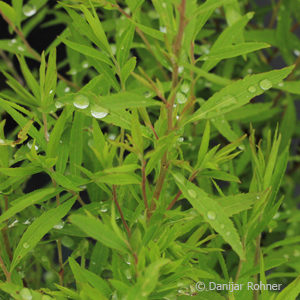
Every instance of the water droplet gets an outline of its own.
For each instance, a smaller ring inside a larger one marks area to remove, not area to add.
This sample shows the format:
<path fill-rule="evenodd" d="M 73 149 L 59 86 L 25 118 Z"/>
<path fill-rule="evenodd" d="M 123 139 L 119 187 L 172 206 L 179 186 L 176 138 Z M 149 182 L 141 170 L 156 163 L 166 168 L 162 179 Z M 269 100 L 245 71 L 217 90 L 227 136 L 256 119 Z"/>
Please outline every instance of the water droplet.
<path fill-rule="evenodd" d="M 222 223 L 220 226 L 221 229 L 224 229 L 225 227 L 224 223 L 223 225 Z"/>
<path fill-rule="evenodd" d="M 130 269 L 126 269 L 128 270 L 125 270 L 125 275 L 128 280 L 130 280 L 132 277 L 132 273 L 131 275 Z"/>
<path fill-rule="evenodd" d="M 295 56 L 299 57 L 300 55 L 300 50 L 296 49 L 293 51 Z"/>
<path fill-rule="evenodd" d="M 82 64 L 82 67 L 86 69 L 89 67 L 89 63 L 86 61 L 85 60 Z"/>
<path fill-rule="evenodd" d="M 64 104 L 58 101 L 55 102 L 55 106 L 58 110 L 59 109 L 64 106 Z"/>
<path fill-rule="evenodd" d="M 117 48 L 115 44 L 111 44 L 111 50 L 113 55 L 117 54 L 116 53 Z"/>
<path fill-rule="evenodd" d="M 179 120 L 179 116 L 177 114 L 176 119 L 177 120 Z"/>
<path fill-rule="evenodd" d="M 53 92 L 53 91 L 52 88 L 49 92 L 50 96 Z"/>
<path fill-rule="evenodd" d="M 176 108 L 178 106 L 175 104 L 173 104 L 173 108 Z"/>
<path fill-rule="evenodd" d="M 65 94 L 66 93 L 70 92 L 70 87 L 66 87 L 64 90 Z"/>
<path fill-rule="evenodd" d="M 256 196 L 256 199 L 259 200 L 260 198 L 260 196 Z"/>
<path fill-rule="evenodd" d="M 284 85 L 284 83 L 282 82 L 278 84 L 279 87 L 283 87 Z"/>
<path fill-rule="evenodd" d="M 254 86 L 250 86 L 248 89 L 249 92 L 251 93 L 255 93 L 256 91 L 256 87 Z"/>
<path fill-rule="evenodd" d="M 224 108 L 225 107 L 231 106 L 233 104 L 237 103 L 237 99 L 234 96 L 230 95 L 225 95 L 227 96 L 224 96 L 222 100 L 223 100 L 221 104 L 220 103 L 220 107 Z"/>
<path fill-rule="evenodd" d="M 273 219 L 278 219 L 280 217 L 280 213 L 279 212 L 275 212 L 277 213 L 273 216 Z"/>
<path fill-rule="evenodd" d="M 269 90 L 272 86 L 272 82 L 270 80 L 266 79 L 265 79 L 263 80 L 259 83 L 259 84 L 261 88 L 261 89 L 265 90 Z"/>
<path fill-rule="evenodd" d="M 14 44 L 18 42 L 17 41 L 16 39 L 12 39 L 10 42 L 12 43 L 10 44 Z"/>
<path fill-rule="evenodd" d="M 113 140 L 117 139 L 116 138 L 116 134 L 111 133 L 108 135 L 108 139 Z"/>
<path fill-rule="evenodd" d="M 17 47 L 18 50 L 22 52 L 26 50 L 25 49 L 24 47 L 20 45 L 20 46 Z"/>
<path fill-rule="evenodd" d="M 163 2 L 162 5 L 163 8 L 166 8 L 167 6 L 165 2 Z"/>
<path fill-rule="evenodd" d="M 195 198 L 196 198 L 197 194 L 196 191 L 192 190 L 193 189 L 188 189 L 188 191 L 187 191 L 190 197 Z"/>
<path fill-rule="evenodd" d="M 77 108 L 82 109 L 86 109 L 89 105 L 89 101 L 87 97 L 83 95 L 77 95 L 74 100 L 73 105 Z"/>
<path fill-rule="evenodd" d="M 208 211 L 207 214 L 208 219 L 213 220 L 217 219 L 216 218 L 216 213 L 213 211 Z"/>
<path fill-rule="evenodd" d="M 254 73 L 252 72 L 254 71 L 250 68 L 246 71 L 250 74 Z"/>
<path fill-rule="evenodd" d="M 28 288 L 24 288 L 20 290 L 20 295 L 23 300 L 32 300 L 32 298 L 33 298 L 31 293 L 29 289 Z"/>
<path fill-rule="evenodd" d="M 295 257 L 299 257 L 300 255 L 300 251 L 296 249 L 295 249 L 293 253 L 293 254 Z"/>
<path fill-rule="evenodd" d="M 166 27 L 164 26 L 160 26 L 159 29 L 162 33 L 166 33 L 167 31 Z"/>
<path fill-rule="evenodd" d="M 203 45 L 202 48 L 202 52 L 205 54 L 209 54 L 210 52 L 210 50 L 209 45 Z"/>
<path fill-rule="evenodd" d="M 76 75 L 77 74 L 77 70 L 75 69 L 70 69 L 69 72 L 70 75 Z"/>
<path fill-rule="evenodd" d="M 101 119 L 107 116 L 108 114 L 108 110 L 104 108 L 97 105 L 94 105 L 91 109 L 91 115 L 96 118 L 99 119 Z"/>
<path fill-rule="evenodd" d="M 27 142 L 27 145 L 29 149 L 31 149 L 33 144 L 33 140 L 31 140 Z M 35 150 L 38 150 L 39 149 L 38 145 L 35 144 Z"/>
<path fill-rule="evenodd" d="M 57 224 L 53 226 L 53 228 L 59 230 L 63 229 L 64 225 L 64 222 L 62 221 Z"/>
<path fill-rule="evenodd" d="M 27 249 L 31 246 L 26 242 L 24 243 L 23 244 L 23 248 Z"/>
<path fill-rule="evenodd" d="M 190 88 L 190 87 L 188 83 L 184 83 L 181 87 L 181 91 L 186 94 L 189 92 Z"/>
<path fill-rule="evenodd" d="M 184 138 L 182 137 L 180 137 L 176 140 L 179 142 L 183 142 L 184 140 Z"/>
<path fill-rule="evenodd" d="M 180 74 L 184 71 L 184 67 L 183 66 L 179 66 L 178 69 L 178 73 Z"/>
<path fill-rule="evenodd" d="M 231 234 L 232 233 L 228 231 L 227 233 L 226 231 L 226 236 L 230 236 Z"/>
<path fill-rule="evenodd" d="M 245 146 L 243 145 L 238 146 L 239 149 L 243 151 L 244 149 L 245 151 Z"/>
<path fill-rule="evenodd" d="M 289 259 L 289 255 L 288 254 L 284 254 L 283 256 L 285 259 Z"/>
<path fill-rule="evenodd" d="M 15 226 L 19 221 L 20 220 L 16 219 L 7 227 L 10 228 L 11 228 Z"/>
<path fill-rule="evenodd" d="M 182 104 L 183 104 L 187 101 L 187 97 L 183 94 L 179 92 L 176 94 L 176 99 L 177 103 Z"/>
<path fill-rule="evenodd" d="M 0 144 L 5 144 L 5 140 L 4 140 L 0 138 Z"/>
<path fill-rule="evenodd" d="M 37 11 L 36 7 L 34 5 L 28 4 L 26 5 L 24 5 L 23 8 L 23 13 L 25 16 L 30 17 L 34 15 Z"/>
<path fill-rule="evenodd" d="M 145 98 L 149 98 L 153 95 L 148 91 L 144 93 Z"/>
<path fill-rule="evenodd" d="M 25 225 L 27 225 L 31 224 L 30 220 L 28 219 L 22 223 Z"/>

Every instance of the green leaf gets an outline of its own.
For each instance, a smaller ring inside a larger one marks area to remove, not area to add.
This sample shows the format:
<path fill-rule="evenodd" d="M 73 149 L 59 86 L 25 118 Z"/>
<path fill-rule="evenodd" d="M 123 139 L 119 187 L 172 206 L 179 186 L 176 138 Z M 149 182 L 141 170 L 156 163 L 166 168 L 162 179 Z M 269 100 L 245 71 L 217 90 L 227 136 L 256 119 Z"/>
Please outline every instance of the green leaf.
<path fill-rule="evenodd" d="M 36 79 L 35 79 L 27 65 L 27 64 L 23 56 L 17 56 L 18 59 L 22 70 L 22 72 L 26 80 L 27 85 L 28 85 L 33 93 L 37 99 L 34 101 L 39 102 L 40 100 L 40 96 L 41 98 L 40 92 L 40 88 L 38 83 Z"/>
<path fill-rule="evenodd" d="M 299 85 L 300 87 L 300 81 L 285 81 L 284 83 L 280 83 L 276 86 L 274 86 L 274 88 L 290 93 L 298 95 L 300 95 L 300 90 Z"/>
<path fill-rule="evenodd" d="M 73 273 L 76 280 L 79 285 L 82 283 L 88 283 L 92 286 L 97 289 L 99 294 L 104 296 L 109 297 L 111 293 L 111 290 L 109 286 L 106 281 L 92 272 L 87 270 L 83 268 L 71 257 L 69 257 L 69 263 Z"/>
<path fill-rule="evenodd" d="M 130 92 L 119 92 L 121 93 L 114 94 L 107 96 L 102 96 L 97 98 L 97 104 L 98 104 L 103 107 L 109 109 L 117 109 L 134 108 L 138 107 L 155 106 L 160 106 L 161 104 L 160 102 L 150 99 L 148 99 L 138 94 L 137 94 Z"/>
<path fill-rule="evenodd" d="M 2 1 L 0 1 L 0 9 L 5 16 L 13 23 L 16 23 L 17 16 L 15 11 L 13 7 L 12 7 L 6 3 Z"/>
<path fill-rule="evenodd" d="M 71 112 L 66 109 L 63 110 L 63 111 L 56 122 L 53 129 L 52 130 L 50 135 L 49 142 L 47 145 L 47 156 L 50 157 L 55 157 L 60 153 L 57 153 L 57 151 L 60 141 L 62 135 L 65 129 L 65 125 L 70 113 Z"/>
<path fill-rule="evenodd" d="M 120 239 L 114 232 L 113 230 L 96 218 L 92 216 L 72 215 L 70 218 L 71 223 L 72 223 L 78 227 L 89 236 L 96 240 L 100 242 L 104 245 L 110 248 L 115 249 L 122 252 L 127 251 L 127 246 L 124 240 Z"/>
<path fill-rule="evenodd" d="M 234 175 L 228 173 L 220 170 L 204 170 L 199 173 L 200 176 L 206 176 L 214 178 L 220 180 L 232 182 L 236 182 L 241 183 L 238 177 Z"/>
<path fill-rule="evenodd" d="M 80 112 L 75 111 L 74 116 L 73 125 L 71 130 L 70 145 L 71 149 L 70 154 L 70 169 L 72 174 L 75 175 L 79 175 L 80 172 L 76 165 L 80 166 L 82 162 L 83 156 L 83 128 L 85 119 L 85 115 Z M 76 148 L 76 151 L 71 150 Z"/>
<path fill-rule="evenodd" d="M 81 5 L 80 7 L 85 16 L 85 17 L 92 29 L 98 41 L 98 45 L 110 55 L 111 55 L 111 49 L 104 31 L 101 23 L 94 10 L 94 17 L 91 13 L 85 6 Z"/>
<path fill-rule="evenodd" d="M 209 51 L 214 52 L 220 52 L 223 48 L 227 49 L 226 48 L 237 42 L 240 43 L 241 41 L 239 39 L 246 25 L 250 20 L 253 16 L 253 13 L 247 13 L 246 15 L 242 17 L 230 26 L 225 29 L 218 37 L 218 38 Z M 213 61 L 207 61 L 203 64 L 202 69 L 206 71 L 210 71 L 213 67 L 217 65 L 220 60 L 221 59 L 216 59 Z"/>
<path fill-rule="evenodd" d="M 129 59 L 121 69 L 121 79 L 124 84 L 130 75 L 134 70 L 136 65 L 136 57 L 133 57 Z"/>
<path fill-rule="evenodd" d="M 224 210 L 218 203 L 202 190 L 196 186 L 192 183 L 186 180 L 181 174 L 177 173 L 172 173 L 173 176 L 177 185 L 183 194 L 197 211 L 200 215 L 201 214 L 205 221 L 210 224 L 212 228 L 222 236 L 222 237 L 232 248 L 239 256 L 242 260 L 245 259 L 245 254 L 239 237 L 235 227 L 230 219 L 224 214 Z"/>
<path fill-rule="evenodd" d="M 135 26 L 131 23 L 129 23 L 128 26 L 123 32 L 120 38 L 117 43 L 117 50 L 116 57 L 117 55 L 117 60 L 121 69 L 124 65 L 125 64 L 131 48 L 135 30 Z"/>
<path fill-rule="evenodd" d="M 300 292 L 300 276 L 299 276 L 282 291 L 280 293 L 276 298 L 276 300 L 283 300 L 292 299 L 296 299 Z"/>
<path fill-rule="evenodd" d="M 4 174 L 4 175 L 13 177 L 17 176 L 22 176 L 24 177 L 38 173 L 42 171 L 42 168 L 38 166 L 34 166 L 31 165 L 23 167 L 7 168 L 0 168 L 0 173 Z"/>
<path fill-rule="evenodd" d="M 12 202 L 12 206 L 0 216 L 0 223 L 1 223 L 8 219 L 12 217 L 26 208 L 30 206 L 47 200 L 50 199 L 56 195 L 61 191 L 61 189 L 51 188 L 43 188 L 45 189 L 35 191 L 25 195 L 18 198 Z"/>
<path fill-rule="evenodd" d="M 96 59 L 110 66 L 114 66 L 113 65 L 109 58 L 105 54 L 98 50 L 89 46 L 84 45 L 70 41 L 66 39 L 62 39 L 63 43 L 65 44 L 72 49 L 89 57 L 95 58 Z"/>
<path fill-rule="evenodd" d="M 228 85 L 208 99 L 188 120 L 187 122 L 193 122 L 202 119 L 209 119 L 231 111 L 244 105 L 250 101 L 253 98 L 264 93 L 268 89 L 280 82 L 286 77 L 290 74 L 294 67 L 293 65 L 289 67 L 260 74 L 246 76 L 244 79 L 240 80 Z"/>
<path fill-rule="evenodd" d="M 197 163 L 196 164 L 195 169 L 198 169 L 201 165 L 206 154 L 208 150 L 210 138 L 210 123 L 208 119 L 206 122 L 206 123 L 202 138 L 200 147 L 198 153 Z"/>
<path fill-rule="evenodd" d="M 75 197 L 55 208 L 51 209 L 44 213 L 33 222 L 27 229 L 20 240 L 16 249 L 15 250 L 12 262 L 10 267 L 10 271 L 14 270 L 17 265 L 36 245 L 43 237 L 47 233 L 51 230 L 54 225 L 55 225 L 69 212 L 75 201 L 76 197 Z"/>
<path fill-rule="evenodd" d="M 200 57 L 199 60 L 205 61 L 214 60 L 220 61 L 221 60 L 230 58 L 246 54 L 262 49 L 270 47 L 271 46 L 265 43 L 246 42 L 248 43 L 243 43 L 235 45 L 229 46 L 224 47 L 224 48 L 213 51 L 210 51 L 210 53 Z"/>
<path fill-rule="evenodd" d="M 259 199 L 262 197 L 262 193 L 248 193 L 246 194 L 239 194 L 222 197 L 218 199 L 218 203 L 222 206 L 227 216 L 231 216 L 240 212 L 246 210 L 250 209 L 253 204 Z"/>
<path fill-rule="evenodd" d="M 94 181 L 99 183 L 114 184 L 122 185 L 135 184 L 140 184 L 141 180 L 139 176 L 137 175 L 122 173 L 117 173 L 115 174 L 103 174 L 102 176 L 98 176 L 94 178 Z"/>

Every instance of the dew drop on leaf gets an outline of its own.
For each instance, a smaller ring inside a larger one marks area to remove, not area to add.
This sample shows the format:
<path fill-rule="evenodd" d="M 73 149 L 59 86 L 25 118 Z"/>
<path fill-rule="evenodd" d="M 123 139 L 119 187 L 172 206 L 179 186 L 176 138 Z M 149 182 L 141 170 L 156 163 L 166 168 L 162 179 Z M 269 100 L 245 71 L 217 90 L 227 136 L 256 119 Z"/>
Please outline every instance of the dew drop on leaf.
<path fill-rule="evenodd" d="M 217 219 L 216 218 L 216 213 L 213 211 L 208 211 L 207 214 L 208 219 L 213 220 Z"/>
<path fill-rule="evenodd" d="M 187 190 L 189 191 L 187 191 L 190 197 L 195 198 L 196 198 L 197 194 L 194 190 L 190 189 Z"/>
<path fill-rule="evenodd" d="M 64 225 L 64 222 L 61 222 L 53 226 L 53 228 L 59 230 L 63 229 Z"/>
<path fill-rule="evenodd" d="M 24 243 L 23 244 L 23 248 L 28 249 L 30 245 L 26 242 Z"/>
<path fill-rule="evenodd" d="M 229 231 L 225 233 L 227 234 L 225 235 L 230 236 L 231 234 L 231 232 Z"/>
<path fill-rule="evenodd" d="M 256 91 L 256 87 L 254 86 L 250 86 L 248 89 L 249 92 L 251 93 L 255 93 Z"/>
<path fill-rule="evenodd" d="M 178 94 L 177 92 L 176 99 L 177 103 L 182 104 L 184 104 L 187 100 L 186 96 L 183 94 L 179 92 Z"/>
<path fill-rule="evenodd" d="M 22 46 L 18 46 L 17 49 L 22 52 L 25 51 L 24 47 Z"/>
<path fill-rule="evenodd" d="M 33 144 L 33 142 L 31 139 L 28 143 L 27 141 L 27 145 L 29 149 L 31 149 Z M 35 144 L 35 150 L 38 150 L 39 149 L 38 145 Z"/>
<path fill-rule="evenodd" d="M 272 82 L 270 80 L 266 79 L 265 79 L 263 80 L 259 83 L 259 84 L 261 88 L 261 89 L 265 90 L 269 90 L 272 86 Z"/>
<path fill-rule="evenodd" d="M 77 108 L 82 109 L 86 109 L 89 105 L 89 101 L 87 97 L 83 95 L 77 95 L 74 100 L 73 105 Z"/>
<path fill-rule="evenodd" d="M 23 8 L 23 13 L 25 16 L 30 17 L 34 15 L 37 11 L 36 7 L 34 5 L 28 4 L 26 5 L 24 5 Z"/>
<path fill-rule="evenodd" d="M 190 88 L 188 83 L 184 83 L 181 87 L 182 88 L 180 88 L 183 93 L 186 94 L 189 92 Z"/>
<path fill-rule="evenodd" d="M 62 103 L 58 101 L 55 102 L 55 106 L 58 110 L 59 109 L 62 107 L 63 107 L 63 103 Z"/>
<path fill-rule="evenodd" d="M 33 298 L 31 293 L 29 289 L 28 288 L 24 288 L 20 290 L 20 293 L 21 299 L 26 300 L 31 300 Z"/>
<path fill-rule="evenodd" d="M 221 229 L 224 229 L 225 227 L 224 223 L 223 225 L 222 223 L 220 226 Z"/>
<path fill-rule="evenodd" d="M 66 93 L 70 92 L 70 87 L 66 87 L 64 90 L 65 94 Z"/>
<path fill-rule="evenodd" d="M 96 118 L 99 119 L 101 119 L 107 116 L 108 114 L 108 110 L 99 106 L 95 105 L 93 107 L 92 105 L 91 111 L 91 115 Z"/>

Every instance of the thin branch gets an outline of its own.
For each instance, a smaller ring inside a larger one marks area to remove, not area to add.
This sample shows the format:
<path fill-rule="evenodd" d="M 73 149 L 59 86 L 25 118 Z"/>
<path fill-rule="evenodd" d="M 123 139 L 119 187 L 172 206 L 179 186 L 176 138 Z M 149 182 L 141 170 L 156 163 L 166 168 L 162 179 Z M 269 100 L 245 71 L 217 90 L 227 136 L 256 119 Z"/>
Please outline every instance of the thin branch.
<path fill-rule="evenodd" d="M 113 185 L 112 187 L 113 191 L 113 200 L 115 203 L 119 212 L 122 222 L 127 232 L 129 239 L 131 236 L 131 231 L 127 224 L 127 223 L 125 219 L 121 208 L 117 199 L 116 186 L 117 185 Z"/>
<path fill-rule="evenodd" d="M 146 162 L 143 158 L 142 165 L 142 169 L 141 167 L 142 175 L 142 182 L 141 184 L 143 197 L 144 203 L 147 213 L 148 214 L 149 209 L 147 196 L 146 191 L 146 183 L 147 181 L 145 167 L 146 169 Z"/>
<path fill-rule="evenodd" d="M 172 201 L 167 208 L 167 210 L 170 210 L 175 204 L 179 198 L 181 196 L 182 192 L 183 191 L 179 190 L 175 197 Z M 188 180 L 191 182 L 195 179 L 199 171 L 197 170 L 195 171 L 194 171 Z"/>
<path fill-rule="evenodd" d="M 2 258 L 0 254 L 0 267 L 2 270 L 6 278 L 7 282 L 10 282 L 11 280 L 11 274 L 6 267 Z"/>
<path fill-rule="evenodd" d="M 280 6 L 282 2 L 282 0 L 279 0 L 277 4 L 273 10 L 272 14 L 271 19 L 268 26 L 269 29 L 273 28 L 274 25 L 277 17 Z"/>
<path fill-rule="evenodd" d="M 161 71 L 162 72 L 165 79 L 168 80 L 169 80 L 169 78 L 163 67 L 153 51 L 150 43 L 144 34 L 138 26 L 136 24 L 135 29 L 136 31 L 141 38 L 145 44 L 148 50 L 156 60 L 158 62 L 158 66 Z M 132 17 L 127 13 L 117 4 L 110 3 L 111 6 L 117 8 L 119 12 L 127 18 L 130 19 L 132 19 Z"/>

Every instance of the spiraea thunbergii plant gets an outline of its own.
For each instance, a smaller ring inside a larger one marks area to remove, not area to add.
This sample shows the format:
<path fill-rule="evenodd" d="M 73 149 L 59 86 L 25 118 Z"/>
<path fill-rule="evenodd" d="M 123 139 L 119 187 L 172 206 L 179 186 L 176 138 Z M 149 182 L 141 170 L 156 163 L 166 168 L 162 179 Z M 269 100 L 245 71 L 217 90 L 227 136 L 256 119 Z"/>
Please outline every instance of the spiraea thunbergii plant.
<path fill-rule="evenodd" d="M 300 291 L 300 226 L 299 197 L 294 193 L 299 178 L 299 122 L 296 115 L 296 106 L 300 93 L 300 41 L 297 35 L 300 17 L 300 0 L 274 0 L 268 4 L 252 0 L 71 0 L 58 1 L 34 0 L 0 1 L 1 26 L 0 55 L 1 86 L 0 95 L 0 299 L 36 300 L 43 299 L 139 300 L 148 299 L 229 299 L 296 300 Z M 41 50 L 37 41 L 46 38 L 48 43 Z"/>

